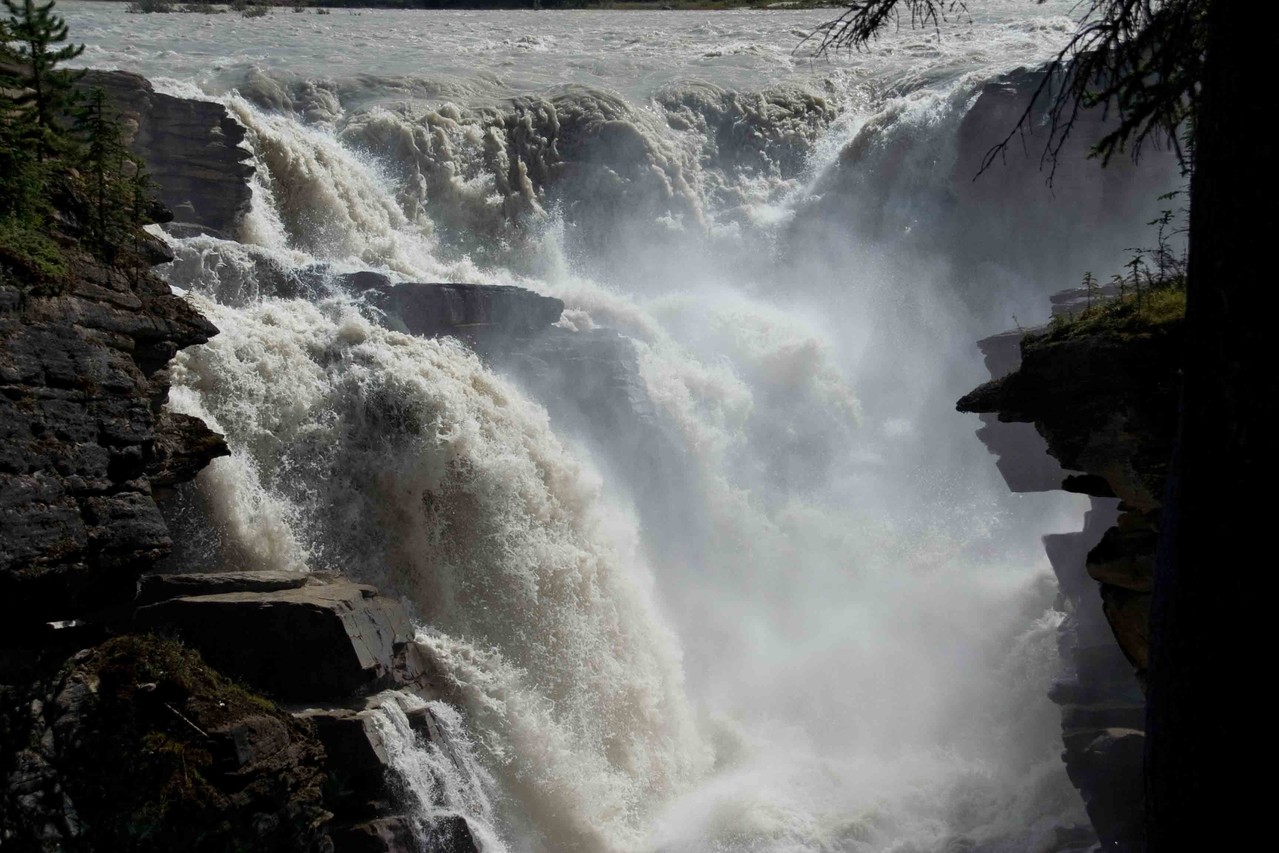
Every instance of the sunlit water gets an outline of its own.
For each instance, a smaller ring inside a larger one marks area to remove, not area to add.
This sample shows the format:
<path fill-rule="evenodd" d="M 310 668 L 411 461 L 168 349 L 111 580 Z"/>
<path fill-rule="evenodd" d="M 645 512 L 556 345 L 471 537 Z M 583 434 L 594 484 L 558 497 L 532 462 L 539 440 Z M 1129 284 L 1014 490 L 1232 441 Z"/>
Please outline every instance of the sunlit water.
<path fill-rule="evenodd" d="M 405 780 L 472 820 L 488 849 L 519 851 L 1022 851 L 1055 849 L 1086 818 L 1061 766 L 1058 715 L 1044 694 L 1057 672 L 1055 589 L 1038 543 L 1043 533 L 1079 527 L 1082 498 L 1010 495 L 953 400 L 986 377 L 972 342 L 983 334 L 1044 318 L 1047 296 L 1146 238 L 1139 229 L 1003 231 L 1011 220 L 1050 221 L 1058 201 L 1045 186 L 1020 188 L 973 221 L 953 222 L 957 128 L 985 80 L 1050 56 L 1070 32 L 1069 3 L 983 2 L 952 28 L 890 33 L 870 51 L 816 60 L 794 48 L 828 12 L 344 12 L 266 16 L 129 15 L 117 4 L 61 3 L 89 65 L 139 71 L 167 92 L 220 99 L 246 127 L 257 168 L 254 207 L 235 243 L 206 237 L 178 241 L 170 276 L 223 331 L 177 358 L 171 403 L 225 433 L 234 453 L 200 475 L 189 558 L 263 567 L 338 568 L 405 594 L 422 623 L 418 641 L 443 674 L 469 735 L 452 765 L 430 752 L 396 754 Z M 388 333 L 339 294 L 313 302 L 264 296 L 263 270 L 324 262 L 335 270 L 380 269 L 398 279 L 515 283 L 565 299 L 567 328 L 613 327 L 635 342 L 640 373 L 673 457 L 650 461 L 494 373 L 460 345 Z M 1061 223 L 1102 208 L 1065 207 Z M 408 730 L 389 708 L 387 732 Z"/>

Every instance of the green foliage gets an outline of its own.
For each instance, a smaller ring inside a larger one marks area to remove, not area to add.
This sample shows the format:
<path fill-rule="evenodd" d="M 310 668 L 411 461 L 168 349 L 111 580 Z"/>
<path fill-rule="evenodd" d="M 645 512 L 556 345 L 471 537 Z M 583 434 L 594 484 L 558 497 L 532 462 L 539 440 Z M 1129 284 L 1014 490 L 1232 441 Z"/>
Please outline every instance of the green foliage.
<path fill-rule="evenodd" d="M 145 173 L 137 159 L 129 152 L 123 140 L 118 117 L 101 88 L 94 88 L 74 114 L 75 128 L 83 143 L 79 159 L 81 178 L 89 206 L 87 228 L 87 235 L 101 255 L 112 255 L 117 247 L 124 245 L 140 223 L 144 208 L 138 197 L 146 182 Z"/>
<path fill-rule="evenodd" d="M 126 12 L 142 14 L 159 13 L 170 13 L 174 11 L 173 5 L 164 0 L 136 0 L 126 7 Z"/>
<path fill-rule="evenodd" d="M 54 282 L 64 279 L 68 273 L 67 259 L 62 247 L 47 235 L 41 224 L 10 217 L 0 219 L 0 261 L 26 270 L 41 282 Z"/>
<path fill-rule="evenodd" d="M 32 0 L 3 0 L 8 16 L 5 27 L 6 49 L 10 59 L 20 70 L 17 75 L 25 87 L 12 99 L 17 109 L 15 117 L 21 133 L 34 145 L 36 158 L 40 160 L 66 153 L 65 138 L 60 120 L 75 104 L 75 81 L 84 73 L 58 68 L 60 64 L 81 55 L 85 46 L 65 44 L 68 35 L 66 22 L 53 12 L 55 1 L 41 5 Z"/>
<path fill-rule="evenodd" d="M 1102 334 L 1122 338 L 1130 338 L 1150 334 L 1153 330 L 1184 319 L 1186 306 L 1186 292 L 1183 279 L 1143 285 L 1139 288 L 1126 288 L 1122 295 L 1101 301 L 1075 316 L 1054 316 L 1045 334 L 1051 338 L 1075 338 Z"/>
<path fill-rule="evenodd" d="M 1185 314 L 1187 275 L 1187 256 L 1175 239 L 1185 232 L 1186 209 L 1166 209 L 1148 224 L 1155 229 L 1156 245 L 1152 248 L 1135 248 L 1122 273 L 1115 273 L 1105 286 L 1089 271 L 1084 276 L 1080 286 L 1085 293 L 1086 310 L 1077 315 L 1055 315 L 1050 324 L 1050 333 L 1070 336 L 1108 331 L 1125 335 L 1140 334 L 1154 326 L 1180 320 Z M 1161 201 L 1170 201 L 1180 197 L 1181 190 L 1160 196 Z"/>
<path fill-rule="evenodd" d="M 67 25 L 54 11 L 54 3 L 39 4 L 31 0 L 4 0 L 8 16 L 0 22 L 0 254 L 7 263 L 27 270 L 38 281 L 58 280 L 68 273 L 68 260 L 63 246 L 78 242 L 103 260 L 118 262 L 124 250 L 137 249 L 140 226 L 148 222 L 150 185 L 140 164 L 127 150 L 119 120 L 105 93 L 98 88 L 82 99 L 75 85 L 82 74 L 61 68 L 63 63 L 78 56 L 84 48 L 67 44 Z"/>

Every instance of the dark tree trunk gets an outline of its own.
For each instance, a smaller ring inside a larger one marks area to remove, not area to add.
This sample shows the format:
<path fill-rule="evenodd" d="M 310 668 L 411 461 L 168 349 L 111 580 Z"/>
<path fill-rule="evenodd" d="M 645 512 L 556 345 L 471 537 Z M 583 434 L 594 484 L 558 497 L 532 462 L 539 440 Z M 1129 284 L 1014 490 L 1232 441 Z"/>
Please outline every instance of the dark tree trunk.
<path fill-rule="evenodd" d="M 1262 701 L 1273 665 L 1261 626 L 1274 608 L 1266 597 L 1273 566 L 1272 535 L 1276 520 L 1277 368 L 1274 352 L 1279 346 L 1279 289 L 1275 281 L 1277 147 L 1272 121 L 1274 63 L 1279 54 L 1279 2 L 1237 3 L 1215 0 L 1207 4 L 1208 54 L 1195 137 L 1196 168 L 1191 187 L 1190 269 L 1181 429 L 1170 477 L 1156 578 L 1148 713 L 1147 786 L 1150 851 L 1244 850 L 1254 847 L 1271 815 L 1261 804 L 1270 794 L 1268 725 L 1262 724 Z"/>

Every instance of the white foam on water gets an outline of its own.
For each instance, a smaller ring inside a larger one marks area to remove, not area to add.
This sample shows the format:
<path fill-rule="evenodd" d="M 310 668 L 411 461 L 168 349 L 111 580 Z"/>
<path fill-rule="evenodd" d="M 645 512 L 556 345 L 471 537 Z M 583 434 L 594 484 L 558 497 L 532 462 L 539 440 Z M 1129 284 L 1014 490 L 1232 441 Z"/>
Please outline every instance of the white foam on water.
<path fill-rule="evenodd" d="M 61 3 L 90 59 L 166 78 L 163 90 L 218 98 L 246 128 L 254 165 L 253 203 L 236 242 L 200 237 L 177 240 L 169 277 L 221 331 L 212 341 L 176 356 L 170 405 L 225 434 L 233 455 L 213 462 L 187 496 L 193 558 L 257 568 L 336 569 L 407 596 L 421 623 L 417 641 L 449 692 L 431 711 L 448 738 L 426 745 L 407 726 L 417 698 L 387 700 L 380 721 L 420 821 L 460 813 L 488 851 L 1016 851 L 1047 848 L 1087 819 L 1060 763 L 1059 715 L 1044 694 L 1057 672 L 1055 592 L 1037 536 L 1077 525 L 1081 502 L 1064 496 L 1009 496 L 952 400 L 985 377 L 970 343 L 1082 273 L 1066 266 L 986 263 L 1009 301 L 981 298 L 946 231 L 960 124 L 985 79 L 1048 55 L 1069 31 L 1065 4 L 979 3 L 971 28 L 893 33 L 873 51 L 815 64 L 793 56 L 794 34 L 830 14 L 821 11 L 697 14 L 378 13 L 215 18 L 174 35 L 187 16 L 130 16 L 101 4 Z M 416 339 L 380 328 L 357 301 L 322 288 L 311 300 L 278 295 L 281 270 L 382 271 L 396 280 L 516 283 L 566 300 L 565 329 L 615 328 L 634 343 L 640 382 L 679 459 L 655 497 L 624 477 L 625 443 L 587 435 L 454 341 Z"/>

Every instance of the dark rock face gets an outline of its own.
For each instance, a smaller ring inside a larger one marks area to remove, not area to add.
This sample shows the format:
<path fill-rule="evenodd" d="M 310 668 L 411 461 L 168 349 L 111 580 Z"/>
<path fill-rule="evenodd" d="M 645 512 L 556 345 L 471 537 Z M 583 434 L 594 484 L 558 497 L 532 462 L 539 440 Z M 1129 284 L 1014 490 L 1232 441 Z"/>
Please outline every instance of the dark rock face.
<path fill-rule="evenodd" d="M 401 605 L 379 596 L 375 588 L 340 580 L 327 580 L 300 586 L 184 596 L 141 607 L 134 618 L 138 628 L 175 630 L 216 666 L 254 686 L 288 701 L 303 701 L 347 696 L 359 690 L 392 685 L 396 648 L 411 639 L 410 623 Z M 206 589 L 235 584 L 221 576 L 205 582 Z M 184 584 L 171 582 L 171 589 L 181 589 Z M 245 576 L 236 574 L 232 580 L 237 583 Z"/>
<path fill-rule="evenodd" d="M 509 341 L 528 338 L 559 320 L 564 307 L 561 300 L 514 286 L 434 283 L 403 283 L 393 285 L 377 273 L 359 273 L 344 277 L 343 283 L 385 313 L 387 327 L 425 338 L 451 334 L 484 349 L 500 347 Z"/>
<path fill-rule="evenodd" d="M 135 578 L 171 547 L 167 529 L 154 502 L 153 488 L 188 479 L 213 457 L 227 453 L 224 443 L 200 422 L 160 411 L 169 391 L 166 364 L 179 348 L 207 341 L 217 330 L 148 271 L 108 267 L 80 256 L 68 284 L 36 287 L 8 268 L 0 268 L 0 524 L 5 532 L 0 549 L 0 597 L 11 605 L 10 629 L 28 623 L 70 618 L 132 598 Z"/>
<path fill-rule="evenodd" d="M 1149 663 L 1149 594 L 1153 586 L 1153 558 L 1161 499 L 1175 427 L 1177 376 L 1182 328 L 1178 320 L 1132 331 L 1100 329 L 1093 333 L 1075 333 L 1070 326 L 1023 339 L 1021 368 L 971 392 L 959 401 L 960 411 L 997 413 L 1000 421 L 1032 423 L 1046 441 L 1049 452 L 1066 470 L 1084 472 L 1092 477 L 1072 477 L 1070 489 L 1101 497 L 1119 497 L 1124 516 L 1088 556 L 1088 573 L 1101 583 L 1106 611 L 1123 650 L 1141 675 Z"/>
<path fill-rule="evenodd" d="M 248 182 L 254 171 L 247 150 L 239 147 L 247 133 L 220 104 L 174 97 L 155 92 L 149 81 L 138 75 L 117 71 L 89 71 L 79 84 L 84 90 L 101 87 L 121 114 L 130 146 L 144 161 L 157 186 L 158 198 L 174 213 L 174 227 L 182 233 L 206 232 L 233 236 L 252 199 Z"/>
<path fill-rule="evenodd" d="M 323 749 L 306 725 L 268 702 L 243 690 L 205 666 L 199 655 L 171 641 L 127 635 L 65 658 L 36 650 L 19 668 L 5 659 L 0 683 L 27 685 L 0 689 L 0 741 L 4 746 L 0 772 L 7 778 L 0 799 L 0 824 L 6 851 L 218 851 L 240 849 L 328 853 L 333 848 L 323 829 L 329 815 L 323 805 Z M 29 670 L 17 678 L 14 668 Z"/>
<path fill-rule="evenodd" d="M 1058 488 L 1094 497 L 1082 532 L 1047 536 L 1044 541 L 1068 612 L 1058 639 L 1066 669 L 1049 696 L 1062 707 L 1064 758 L 1069 776 L 1082 793 L 1093 825 L 1107 849 L 1141 850 L 1144 837 L 1143 766 L 1145 700 L 1141 688 L 1149 658 L 1149 616 L 1160 502 L 1175 426 L 1181 321 L 1066 325 L 1046 330 L 1009 333 L 981 342 L 994 380 L 961 399 L 959 410 L 983 413 L 979 437 L 1000 458 L 998 467 L 1013 491 L 1040 491 Z M 1053 299 L 1055 313 L 1077 312 L 1080 293 L 1070 292 Z"/>

